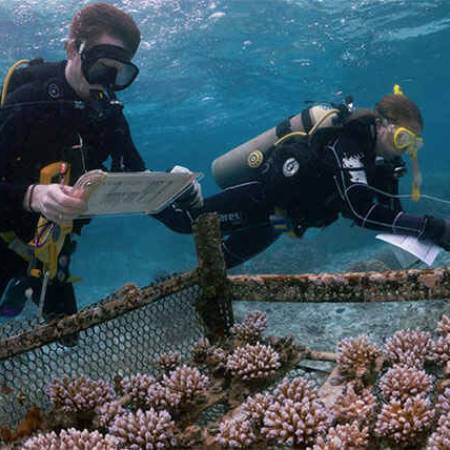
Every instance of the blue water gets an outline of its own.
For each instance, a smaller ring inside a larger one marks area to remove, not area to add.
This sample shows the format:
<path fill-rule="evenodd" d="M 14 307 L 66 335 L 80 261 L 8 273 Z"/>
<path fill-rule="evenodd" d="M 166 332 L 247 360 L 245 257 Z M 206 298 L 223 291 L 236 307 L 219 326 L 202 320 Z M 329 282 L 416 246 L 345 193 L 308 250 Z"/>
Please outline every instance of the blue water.
<path fill-rule="evenodd" d="M 450 2 L 446 0 L 197 0 L 123 0 L 110 2 L 132 13 L 142 30 L 143 41 L 136 59 L 142 71 L 135 84 L 121 96 L 136 144 L 150 169 L 163 170 L 175 164 L 181 164 L 205 173 L 203 184 L 206 196 L 216 191 L 209 169 L 212 160 L 228 149 L 250 138 L 303 108 L 306 100 L 341 100 L 345 94 L 353 94 L 358 106 L 371 106 L 397 82 L 421 106 L 425 119 L 425 145 L 421 157 L 425 192 L 450 199 L 450 152 L 447 147 L 450 112 Z M 162 275 L 194 268 L 196 261 L 192 237 L 174 234 L 155 221 L 145 217 L 123 217 L 97 220 L 84 230 L 72 270 L 85 279 L 77 288 L 80 303 L 85 304 L 97 300 L 128 281 L 143 285 Z M 0 0 L 0 69 L 3 74 L 9 65 L 18 59 L 40 56 L 52 61 L 64 58 L 63 43 L 71 17 L 80 7 L 91 2 L 70 0 Z M 343 221 L 322 232 L 312 233 L 299 243 L 283 238 L 264 254 L 241 267 L 239 271 L 282 272 L 342 270 L 353 260 L 368 258 L 377 247 L 373 233 L 360 230 Z M 422 202 L 411 207 L 414 211 L 450 214 L 450 207 Z M 447 256 L 442 256 L 435 264 L 449 263 Z M 409 180 L 404 180 L 403 191 L 409 193 Z"/>

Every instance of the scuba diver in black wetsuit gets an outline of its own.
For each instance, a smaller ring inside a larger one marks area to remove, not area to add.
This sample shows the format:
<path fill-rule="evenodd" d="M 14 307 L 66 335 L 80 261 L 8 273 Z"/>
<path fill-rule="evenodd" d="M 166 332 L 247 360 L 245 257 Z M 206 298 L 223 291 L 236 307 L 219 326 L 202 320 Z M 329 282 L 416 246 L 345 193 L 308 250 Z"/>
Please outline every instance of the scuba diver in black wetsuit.
<path fill-rule="evenodd" d="M 442 218 L 412 215 L 403 211 L 398 194 L 399 177 L 406 171 L 402 156 L 406 152 L 412 157 L 414 176 L 411 198 L 418 200 L 420 196 L 420 174 L 417 161 L 417 152 L 423 143 L 421 136 L 423 121 L 418 107 L 402 93 L 397 84 L 394 93 L 383 97 L 374 110 L 354 110 L 351 98 L 343 105 L 329 107 L 314 106 L 217 159 L 213 164 L 214 177 L 224 191 L 205 199 L 203 212 L 215 211 L 219 213 L 223 234 L 227 235 L 222 244 L 227 266 L 232 267 L 242 263 L 268 247 L 286 230 L 300 238 L 310 227 L 324 227 L 336 221 L 340 215 L 352 219 L 358 226 L 390 233 L 415 236 L 421 239 L 429 239 L 450 252 L 450 221 Z M 179 231 L 190 232 L 189 217 L 183 222 L 178 220 Z"/>
<path fill-rule="evenodd" d="M 45 63 L 40 60 L 31 61 L 26 68 L 12 68 L 5 79 L 2 92 L 0 115 L 0 299 L 0 315 L 13 316 L 20 312 L 27 298 L 43 302 L 41 295 L 45 289 L 45 301 L 42 305 L 44 318 L 74 313 L 77 309 L 69 266 L 70 258 L 75 246 L 69 234 L 79 232 L 87 220 L 76 220 L 86 207 L 82 192 L 71 187 L 81 174 L 92 169 L 105 169 L 106 160 L 110 158 L 111 164 L 110 171 L 144 171 L 146 165 L 135 147 L 120 103 L 115 96 L 115 91 L 127 88 L 137 76 L 139 70 L 131 61 L 140 43 L 140 33 L 134 21 L 129 15 L 109 4 L 91 4 L 76 14 L 72 21 L 66 46 L 68 60 L 58 63 Z M 37 252 L 42 247 L 50 229 L 51 235 L 67 233 L 66 238 L 62 235 L 56 275 L 52 280 L 43 280 L 42 265 L 36 258 Z M 194 184 L 177 204 L 177 215 L 184 208 L 201 204 L 201 194 Z M 173 209 L 168 209 L 164 217 L 171 217 Z"/>

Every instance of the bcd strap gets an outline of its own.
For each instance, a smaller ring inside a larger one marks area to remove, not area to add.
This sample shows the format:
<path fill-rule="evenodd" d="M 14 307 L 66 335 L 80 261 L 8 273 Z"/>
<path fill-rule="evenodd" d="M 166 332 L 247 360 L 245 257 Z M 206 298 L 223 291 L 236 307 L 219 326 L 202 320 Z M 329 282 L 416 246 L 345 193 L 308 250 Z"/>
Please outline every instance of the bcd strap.
<path fill-rule="evenodd" d="M 288 134 L 292 132 L 291 126 L 290 123 L 290 119 L 294 116 L 290 116 L 290 117 L 283 121 L 279 123 L 276 127 L 276 137 L 281 138 Z"/>
<path fill-rule="evenodd" d="M 310 113 L 310 108 L 309 108 L 302 110 L 301 116 L 303 127 L 305 132 L 308 133 L 310 132 L 313 127 L 314 124 L 313 124 Z"/>

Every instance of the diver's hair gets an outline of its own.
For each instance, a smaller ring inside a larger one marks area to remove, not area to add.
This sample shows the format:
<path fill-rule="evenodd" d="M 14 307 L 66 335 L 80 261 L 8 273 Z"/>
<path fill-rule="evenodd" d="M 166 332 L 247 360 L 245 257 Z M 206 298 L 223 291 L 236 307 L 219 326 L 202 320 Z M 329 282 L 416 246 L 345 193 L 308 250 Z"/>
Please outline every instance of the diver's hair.
<path fill-rule="evenodd" d="M 131 16 L 125 12 L 109 4 L 103 3 L 95 3 L 87 6 L 82 9 L 73 17 L 69 31 L 69 38 L 74 40 L 78 49 L 82 42 L 88 42 L 96 39 L 100 37 L 105 33 L 123 41 L 127 49 L 132 57 L 136 52 L 141 39 L 141 34 L 135 22 Z"/>
<path fill-rule="evenodd" d="M 383 97 L 375 106 L 375 110 L 378 115 L 392 123 L 398 125 L 410 126 L 414 128 L 419 128 L 419 131 L 423 130 L 424 124 L 422 115 L 417 105 L 407 97 L 403 95 L 390 94 Z"/>

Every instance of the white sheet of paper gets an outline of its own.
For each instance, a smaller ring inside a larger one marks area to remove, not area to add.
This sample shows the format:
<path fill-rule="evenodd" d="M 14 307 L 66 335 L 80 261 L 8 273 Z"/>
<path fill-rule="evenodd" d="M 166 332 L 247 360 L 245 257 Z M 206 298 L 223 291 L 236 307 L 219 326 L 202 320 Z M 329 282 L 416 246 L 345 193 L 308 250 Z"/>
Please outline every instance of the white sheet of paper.
<path fill-rule="evenodd" d="M 198 174 L 189 173 L 173 173 L 159 172 L 109 173 L 98 170 L 94 170 L 85 174 L 76 182 L 74 187 L 81 187 L 88 192 L 88 209 L 82 217 L 90 217 L 100 215 L 141 213 L 156 214 L 169 205 L 187 190 Z"/>
<path fill-rule="evenodd" d="M 415 256 L 430 267 L 442 249 L 438 246 L 428 240 L 419 240 L 414 237 L 401 235 L 387 234 L 378 234 L 376 238 L 393 245 Z"/>

